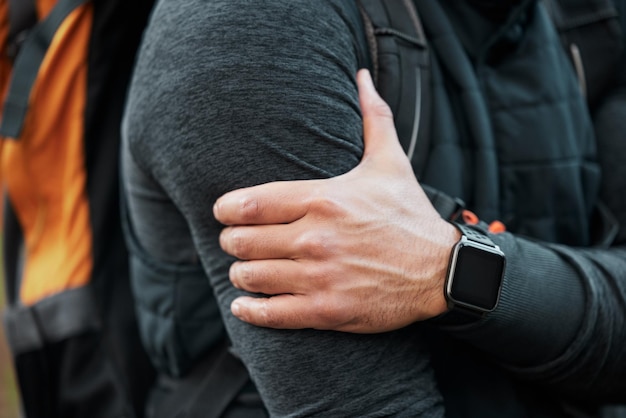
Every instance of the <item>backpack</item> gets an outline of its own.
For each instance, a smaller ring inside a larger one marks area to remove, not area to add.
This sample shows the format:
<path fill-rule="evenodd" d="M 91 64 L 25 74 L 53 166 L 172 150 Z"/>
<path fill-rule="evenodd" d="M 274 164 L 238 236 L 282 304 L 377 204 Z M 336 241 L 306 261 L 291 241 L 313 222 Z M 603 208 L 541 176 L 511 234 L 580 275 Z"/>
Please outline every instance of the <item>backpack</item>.
<path fill-rule="evenodd" d="M 413 0 L 357 0 L 362 15 L 372 60 L 373 78 L 379 92 L 391 109 L 400 142 L 410 160 L 417 179 L 422 174 L 428 153 L 431 134 L 429 123 L 432 104 L 431 89 L 430 50 L 419 15 Z M 563 48 L 571 60 L 578 79 L 579 86 L 592 112 L 598 105 L 601 98 L 614 80 L 615 67 L 619 58 L 622 45 L 616 41 L 620 32 L 618 6 L 623 8 L 623 4 L 612 0 L 541 0 L 547 9 L 559 34 Z M 595 246 L 608 247 L 616 238 L 618 231 L 618 222 L 606 206 L 600 201 L 594 213 L 593 242 Z M 444 219 L 452 220 L 457 218 L 465 205 L 463 201 L 422 183 L 422 187 L 435 208 Z M 601 51 L 594 47 L 602 38 L 604 47 Z"/>
<path fill-rule="evenodd" d="M 4 275 L 8 305 L 4 317 L 7 338 L 12 355 L 24 413 L 28 418 L 57 417 L 140 416 L 155 374 L 139 340 L 129 281 L 127 254 L 122 233 L 119 212 L 117 167 L 121 117 L 135 52 L 152 6 L 152 0 L 141 0 L 128 4 L 112 0 L 10 0 L 2 2 L 0 17 L 8 26 L 0 34 L 0 89 L 3 93 L 2 123 L 0 127 L 4 194 L 3 227 Z"/>

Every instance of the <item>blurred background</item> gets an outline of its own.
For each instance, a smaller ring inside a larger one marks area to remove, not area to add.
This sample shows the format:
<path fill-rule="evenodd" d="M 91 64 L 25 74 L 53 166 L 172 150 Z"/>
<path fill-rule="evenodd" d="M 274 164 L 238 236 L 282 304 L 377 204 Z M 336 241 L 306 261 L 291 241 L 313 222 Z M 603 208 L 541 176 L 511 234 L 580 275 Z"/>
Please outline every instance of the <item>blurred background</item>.
<path fill-rule="evenodd" d="M 14 373 L 5 336 L 3 324 L 0 328 L 0 418 L 15 418 L 19 417 L 19 402 L 14 379 Z M 4 312 L 5 300 L 5 294 L 4 281 L 0 272 L 0 312 Z"/>

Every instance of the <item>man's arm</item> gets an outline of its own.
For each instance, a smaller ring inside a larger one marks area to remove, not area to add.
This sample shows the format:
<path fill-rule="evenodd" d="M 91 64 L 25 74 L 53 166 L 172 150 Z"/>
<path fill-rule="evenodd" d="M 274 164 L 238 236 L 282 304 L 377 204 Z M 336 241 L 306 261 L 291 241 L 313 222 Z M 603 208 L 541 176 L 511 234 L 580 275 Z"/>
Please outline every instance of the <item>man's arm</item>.
<path fill-rule="evenodd" d="M 366 150 L 361 165 L 344 176 L 322 181 L 271 184 L 232 192 L 219 199 L 214 209 L 217 218 L 231 226 L 222 233 L 221 244 L 224 249 L 248 261 L 235 264 L 229 275 L 237 287 L 277 296 L 264 299 L 239 298 L 233 304 L 233 311 L 239 317 L 254 324 L 281 328 L 314 328 L 359 332 L 382 332 L 440 314 L 445 270 L 451 245 L 441 223 L 447 223 L 434 215 L 411 173 L 400 171 L 406 164 L 406 157 L 394 149 L 395 135 L 386 117 L 368 119 L 365 109 L 363 117 L 380 127 L 368 130 L 375 138 L 366 139 Z M 506 233 L 491 236 L 507 255 L 507 270 L 499 308 L 485 319 L 464 325 L 437 320 L 449 333 L 482 349 L 522 377 L 543 383 L 567 395 L 596 400 L 606 399 L 623 400 L 626 377 L 625 349 L 626 249 L 619 247 L 604 250 L 571 248 L 533 242 Z M 282 269 L 277 260 L 295 256 L 298 261 L 287 266 L 288 274 L 274 274 Z M 317 243 L 317 252 L 304 254 L 298 251 L 302 242 Z M 392 148 L 389 152 L 381 152 L 380 147 Z M 267 224 L 279 224 L 276 230 Z"/>
<path fill-rule="evenodd" d="M 234 288 L 228 280 L 228 270 L 234 259 L 220 249 L 218 239 L 222 225 L 206 215 L 216 198 L 229 190 L 277 180 L 324 178 L 345 173 L 357 164 L 362 152 L 362 122 L 354 76 L 366 53 L 359 13 L 353 1 L 276 0 L 269 2 L 228 1 L 199 1 L 161 1 L 155 9 L 138 62 L 124 125 L 130 154 L 137 167 L 162 188 L 162 194 L 140 195 L 152 204 L 173 204 L 182 221 L 167 223 L 187 226 L 218 301 L 227 330 L 235 350 L 247 366 L 272 416 L 311 416 L 442 416 L 442 408 L 427 356 L 418 335 L 403 330 L 377 335 L 358 335 L 310 330 L 284 331 L 254 327 L 235 318 L 230 311 L 231 300 L 246 293 Z M 139 233 L 146 229 L 151 212 L 133 215 Z"/>

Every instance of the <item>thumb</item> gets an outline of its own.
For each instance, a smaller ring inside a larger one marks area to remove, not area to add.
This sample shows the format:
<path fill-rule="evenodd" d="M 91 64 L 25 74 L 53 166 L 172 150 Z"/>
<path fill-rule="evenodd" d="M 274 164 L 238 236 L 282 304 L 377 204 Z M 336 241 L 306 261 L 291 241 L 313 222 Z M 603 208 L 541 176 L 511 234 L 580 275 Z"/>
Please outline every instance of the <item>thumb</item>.
<path fill-rule="evenodd" d="M 387 104 L 379 95 L 374 86 L 370 73 L 367 69 L 361 69 L 357 74 L 357 83 L 363 120 L 364 152 L 362 160 L 370 159 L 374 156 L 390 156 L 398 152 L 404 155 L 404 153 L 398 139 L 391 110 Z"/>

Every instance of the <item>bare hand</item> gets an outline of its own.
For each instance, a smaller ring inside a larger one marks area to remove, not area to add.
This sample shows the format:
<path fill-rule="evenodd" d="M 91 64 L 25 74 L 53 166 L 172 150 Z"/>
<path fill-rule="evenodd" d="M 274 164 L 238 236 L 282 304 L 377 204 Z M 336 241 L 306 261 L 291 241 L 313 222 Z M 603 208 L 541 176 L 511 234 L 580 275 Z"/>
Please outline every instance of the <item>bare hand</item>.
<path fill-rule="evenodd" d="M 239 289 L 272 296 L 259 298 L 239 297 L 231 305 L 232 313 L 242 320 L 259 326 L 290 329 L 312 328 L 364 333 L 384 332 L 435 316 L 446 310 L 443 288 L 450 251 L 460 235 L 455 228 L 438 215 L 423 192 L 398 141 L 391 112 L 386 104 L 378 95 L 366 70 L 361 70 L 357 76 L 363 118 L 365 151 L 360 164 L 348 173 L 331 179 L 272 183 L 230 192 L 218 199 L 214 207 L 215 217 L 227 226 L 220 235 L 220 244 L 226 252 L 240 259 L 230 269 L 230 281 Z"/>

